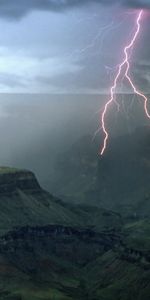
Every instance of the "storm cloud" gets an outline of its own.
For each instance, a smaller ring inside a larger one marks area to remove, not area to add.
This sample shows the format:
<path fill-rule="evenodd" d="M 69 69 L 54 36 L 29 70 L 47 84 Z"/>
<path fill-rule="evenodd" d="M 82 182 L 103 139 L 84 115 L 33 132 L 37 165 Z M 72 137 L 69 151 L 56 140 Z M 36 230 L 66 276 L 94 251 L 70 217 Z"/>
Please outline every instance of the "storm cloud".
<path fill-rule="evenodd" d="M 66 9 L 68 9 L 74 6 L 81 6 L 86 5 L 92 3 L 94 3 L 106 5 L 112 5 L 117 4 L 132 7 L 145 7 L 150 8 L 150 0 L 119 0 L 121 1 L 115 0 L 63 0 L 12 0 L 0 0 L 0 16 L 12 19 L 15 19 L 20 18 L 29 13 L 36 10 L 55 11 L 62 11 Z"/>
<path fill-rule="evenodd" d="M 83 94 L 108 93 L 113 74 L 122 54 L 122 46 L 127 39 L 132 31 L 134 24 L 133 14 L 128 13 L 128 8 L 122 6 L 128 1 L 116 1 L 88 0 L 62 0 L 57 1 L 47 0 L 8 0 L 4 2 L 0 0 L 0 28 L 5 28 L 5 30 L 1 30 L 0 41 L 0 93 L 43 93 Z M 148 64 L 146 73 L 141 71 L 141 65 L 136 69 L 137 64 L 141 61 L 149 62 L 149 22 L 148 18 L 143 18 L 141 35 L 133 54 L 132 72 L 142 90 L 149 91 L 150 73 Z M 137 13 L 135 9 L 135 19 Z M 112 3 L 117 5 L 109 5 Z M 142 46 L 146 44 L 146 48 Z M 106 5 L 99 5 L 103 3 Z"/>

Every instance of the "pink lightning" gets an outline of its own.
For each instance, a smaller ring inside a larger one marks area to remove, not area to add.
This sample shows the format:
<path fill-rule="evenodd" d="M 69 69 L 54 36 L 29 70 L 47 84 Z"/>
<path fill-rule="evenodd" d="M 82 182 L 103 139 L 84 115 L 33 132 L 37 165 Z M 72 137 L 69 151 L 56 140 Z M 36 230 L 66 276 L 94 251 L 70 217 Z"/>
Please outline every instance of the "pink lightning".
<path fill-rule="evenodd" d="M 111 97 L 110 98 L 106 104 L 103 111 L 102 116 L 102 127 L 105 137 L 104 136 L 103 146 L 101 151 L 100 153 L 102 156 L 107 146 L 107 142 L 109 137 L 109 134 L 106 128 L 105 122 L 105 118 L 107 113 L 108 108 L 110 105 L 114 100 L 114 96 L 118 81 L 121 75 L 122 70 L 126 65 L 125 73 L 124 71 L 124 76 L 129 82 L 134 92 L 134 93 L 143 98 L 144 102 L 144 109 L 146 114 L 149 119 L 150 117 L 150 115 L 147 108 L 147 104 L 148 100 L 146 96 L 136 89 L 136 88 L 129 74 L 130 65 L 129 60 L 129 55 L 128 51 L 133 47 L 136 40 L 139 34 L 141 25 L 140 24 L 143 14 L 143 10 L 141 10 L 138 14 L 136 21 L 136 30 L 130 42 L 124 49 L 124 59 L 120 65 L 119 66 L 117 74 L 114 80 L 114 82 L 110 90 Z"/>

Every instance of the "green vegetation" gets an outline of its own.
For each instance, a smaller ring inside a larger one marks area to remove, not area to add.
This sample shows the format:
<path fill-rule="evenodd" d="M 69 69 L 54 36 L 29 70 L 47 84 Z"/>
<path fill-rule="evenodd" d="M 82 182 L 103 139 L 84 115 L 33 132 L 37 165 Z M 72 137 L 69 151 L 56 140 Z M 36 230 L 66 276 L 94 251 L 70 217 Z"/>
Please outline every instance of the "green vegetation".
<path fill-rule="evenodd" d="M 4 167 L 0 167 L 0 174 L 12 174 L 21 172 L 24 171 L 16 168 L 5 167 L 4 165 Z"/>

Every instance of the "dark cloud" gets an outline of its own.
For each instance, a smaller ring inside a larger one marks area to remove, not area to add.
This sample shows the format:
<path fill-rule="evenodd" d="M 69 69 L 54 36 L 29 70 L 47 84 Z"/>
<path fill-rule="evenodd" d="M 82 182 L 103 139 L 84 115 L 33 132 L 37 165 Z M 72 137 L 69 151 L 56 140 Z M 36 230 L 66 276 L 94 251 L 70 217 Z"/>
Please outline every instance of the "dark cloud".
<path fill-rule="evenodd" d="M 88 2 L 92 2 L 91 0 L 43 0 L 0 0 L 0 14 L 2 17 L 13 18 L 20 18 L 30 12 L 34 10 L 43 10 L 60 11 L 70 7 L 75 6 L 82 5 Z M 93 2 L 99 2 L 97 0 L 93 0 Z"/>
<path fill-rule="evenodd" d="M 95 2 L 96 3 L 106 5 L 112 5 L 116 3 L 129 6 L 132 7 L 150 7 L 150 0 L 119 0 L 121 1 L 115 0 L 0 0 L 0 13 L 1 17 L 11 18 L 13 19 L 20 18 L 30 12 L 34 10 L 44 10 L 59 11 L 64 10 L 73 6 L 77 6 L 86 5 L 86 4 Z"/>

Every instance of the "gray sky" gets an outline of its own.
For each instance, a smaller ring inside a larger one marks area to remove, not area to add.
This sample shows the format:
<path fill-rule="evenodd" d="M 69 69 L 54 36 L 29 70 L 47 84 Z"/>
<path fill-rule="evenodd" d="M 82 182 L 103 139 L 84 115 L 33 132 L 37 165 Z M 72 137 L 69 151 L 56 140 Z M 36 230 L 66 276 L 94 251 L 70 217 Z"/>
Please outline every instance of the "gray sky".
<path fill-rule="evenodd" d="M 0 0 L 0 138 L 1 142 L 0 165 L 6 165 L 32 169 L 39 177 L 42 183 L 46 177 L 49 182 L 51 177 L 49 174 L 51 166 L 55 160 L 58 153 L 64 151 L 81 136 L 89 133 L 93 135 L 99 124 L 99 110 L 106 101 L 107 97 L 99 94 L 107 93 L 116 71 L 115 67 L 120 61 L 122 57 L 122 47 L 131 35 L 137 13 L 137 8 L 141 7 L 141 1 L 129 1 L 59 0 Z M 150 28 L 148 5 L 148 1 L 143 1 L 142 7 L 146 7 L 140 35 L 132 54 L 131 68 L 135 83 L 145 92 L 149 92 L 150 80 L 150 46 L 148 29 Z M 122 95 L 118 97 L 122 108 L 120 114 L 113 107 L 108 116 L 108 128 L 115 134 L 130 132 L 136 127 L 147 124 L 143 110 L 143 103 L 133 100 L 133 95 L 126 95 L 123 101 Z M 123 91 L 130 92 L 127 86 L 123 86 Z"/>
<path fill-rule="evenodd" d="M 113 77 L 115 70 L 115 65 L 119 63 L 122 55 L 122 46 L 127 39 L 131 34 L 137 12 L 135 7 L 148 6 L 150 1 L 111 1 L 107 0 L 103 1 L 55 0 L 0 0 L 0 93 L 73 93 L 94 94 L 107 92 Z M 139 84 L 142 90 L 149 91 L 150 73 L 149 53 L 150 53 L 149 33 L 147 29 L 149 25 L 149 15 L 146 9 L 144 18 L 142 22 L 142 28 L 140 36 L 132 55 L 132 67 L 135 83 Z M 128 87 L 124 86 L 123 90 L 128 91 Z"/>

